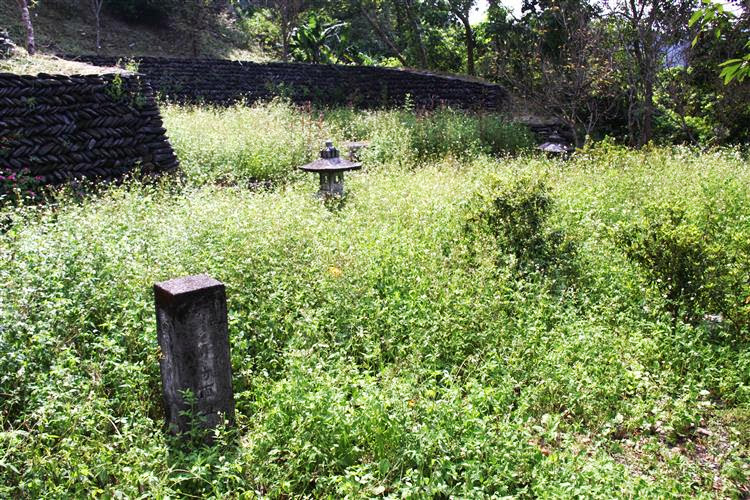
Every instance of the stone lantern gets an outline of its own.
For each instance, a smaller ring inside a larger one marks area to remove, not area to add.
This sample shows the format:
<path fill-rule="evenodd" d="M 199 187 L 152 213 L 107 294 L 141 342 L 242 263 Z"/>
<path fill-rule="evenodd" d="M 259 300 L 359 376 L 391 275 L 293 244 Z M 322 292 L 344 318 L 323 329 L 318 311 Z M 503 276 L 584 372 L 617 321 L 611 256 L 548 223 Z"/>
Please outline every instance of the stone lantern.
<path fill-rule="evenodd" d="M 320 151 L 320 158 L 308 164 L 298 167 L 300 169 L 304 171 L 318 173 L 320 177 L 320 188 L 318 195 L 325 198 L 333 196 L 344 196 L 343 174 L 347 171 L 361 169 L 361 163 L 357 162 L 352 162 L 341 158 L 338 150 L 333 146 L 333 142 L 329 140 L 325 144 L 325 148 Z"/>

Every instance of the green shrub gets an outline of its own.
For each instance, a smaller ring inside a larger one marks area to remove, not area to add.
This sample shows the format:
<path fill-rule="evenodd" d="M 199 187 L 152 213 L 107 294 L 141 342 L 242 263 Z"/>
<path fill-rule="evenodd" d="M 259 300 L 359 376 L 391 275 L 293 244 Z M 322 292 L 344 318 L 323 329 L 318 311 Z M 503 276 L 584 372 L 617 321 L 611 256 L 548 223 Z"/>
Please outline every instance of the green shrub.
<path fill-rule="evenodd" d="M 517 269 L 523 274 L 538 272 L 545 274 L 574 271 L 575 263 L 575 245 L 564 233 L 551 227 L 549 218 L 554 206 L 554 201 L 545 180 L 536 172 L 515 173 L 509 177 L 491 175 L 474 201 L 477 207 L 468 219 L 464 231 L 472 245 L 488 236 L 492 239 L 491 248 L 481 248 L 472 250 L 496 252 L 498 266 Z"/>
<path fill-rule="evenodd" d="M 697 323 L 707 317 L 724 318 L 738 331 L 746 329 L 750 318 L 748 305 L 750 294 L 750 265 L 746 259 L 748 245 L 733 248 L 732 242 L 726 240 L 723 214 L 715 211 L 715 206 L 697 208 L 690 213 L 684 202 L 671 200 L 650 205 L 645 208 L 643 220 L 637 220 L 620 229 L 619 239 L 628 257 L 641 267 L 650 281 L 660 290 L 673 317 L 692 323 Z"/>

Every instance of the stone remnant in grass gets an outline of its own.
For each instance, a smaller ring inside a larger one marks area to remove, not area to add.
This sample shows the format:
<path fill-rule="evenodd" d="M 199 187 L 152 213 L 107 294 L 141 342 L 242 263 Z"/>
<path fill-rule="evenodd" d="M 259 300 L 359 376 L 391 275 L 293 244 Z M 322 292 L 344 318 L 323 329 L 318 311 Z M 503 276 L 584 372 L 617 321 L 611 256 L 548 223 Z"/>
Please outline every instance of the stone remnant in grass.
<path fill-rule="evenodd" d="M 166 419 L 171 431 L 188 431 L 193 423 L 190 416 L 197 417 L 200 425 L 206 428 L 216 427 L 225 418 L 233 423 L 235 406 L 232 385 L 225 285 L 207 275 L 195 275 L 154 284 L 158 340 L 161 351 L 160 364 Z M 188 391 L 194 396 L 194 403 L 185 397 Z"/>
<path fill-rule="evenodd" d="M 548 140 L 537 148 L 546 153 L 556 155 L 566 155 L 574 151 L 576 149 L 568 143 L 566 139 L 555 130 L 548 136 Z"/>
<path fill-rule="evenodd" d="M 357 170 L 361 168 L 361 163 L 356 163 L 341 158 L 338 149 L 334 147 L 332 141 L 326 141 L 325 148 L 320 151 L 320 158 L 298 168 L 304 171 L 316 173 L 320 174 L 320 188 L 318 194 L 321 197 L 326 198 L 332 196 L 344 196 L 343 172 L 351 170 Z"/>

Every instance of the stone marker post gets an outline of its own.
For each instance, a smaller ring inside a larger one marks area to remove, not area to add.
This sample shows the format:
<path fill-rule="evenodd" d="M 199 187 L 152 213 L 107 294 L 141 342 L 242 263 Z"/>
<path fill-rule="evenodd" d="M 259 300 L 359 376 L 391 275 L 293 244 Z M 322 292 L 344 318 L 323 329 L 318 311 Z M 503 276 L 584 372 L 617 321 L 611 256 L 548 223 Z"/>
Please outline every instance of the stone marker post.
<path fill-rule="evenodd" d="M 193 410 L 204 418 L 203 425 L 208 428 L 216 426 L 225 417 L 233 423 L 235 406 L 232 387 L 226 297 L 224 284 L 206 275 L 195 275 L 154 284 L 158 340 L 161 351 L 160 365 L 167 423 L 172 431 L 185 431 L 190 427 L 189 419 L 179 413 L 190 409 L 181 392 L 190 389 L 196 400 Z"/>

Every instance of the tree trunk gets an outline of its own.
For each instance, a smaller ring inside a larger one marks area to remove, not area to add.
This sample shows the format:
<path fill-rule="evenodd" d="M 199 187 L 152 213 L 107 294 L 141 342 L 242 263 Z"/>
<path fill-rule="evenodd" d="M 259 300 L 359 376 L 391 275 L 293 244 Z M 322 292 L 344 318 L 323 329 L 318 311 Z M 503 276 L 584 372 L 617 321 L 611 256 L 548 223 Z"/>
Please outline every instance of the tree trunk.
<path fill-rule="evenodd" d="M 637 135 L 639 128 L 636 108 L 637 106 L 637 90 L 634 84 L 631 83 L 628 92 L 628 110 L 627 114 L 628 122 L 628 133 L 629 145 L 632 147 L 636 147 L 638 142 Z"/>
<path fill-rule="evenodd" d="M 644 84 L 643 118 L 640 142 L 639 146 L 643 146 L 651 140 L 653 133 L 653 121 L 654 107 L 653 98 L 654 96 L 653 81 L 650 76 L 646 76 Z"/>
<path fill-rule="evenodd" d="M 26 47 L 29 54 L 32 55 L 36 53 L 36 49 L 33 26 L 32 24 L 27 0 L 17 0 L 17 3 L 21 11 L 22 20 L 26 29 L 27 33 L 27 40 Z"/>
<path fill-rule="evenodd" d="M 97 14 L 96 21 L 96 50 L 98 54 L 101 48 L 101 29 L 100 18 Z"/>
<path fill-rule="evenodd" d="M 281 25 L 282 50 L 282 60 L 287 63 L 289 59 L 289 32 L 288 25 L 285 19 L 283 19 Z"/>
<path fill-rule="evenodd" d="M 360 9 L 370 25 L 373 27 L 378 34 L 380 39 L 387 45 L 397 59 L 401 62 L 403 66 L 408 66 L 407 62 L 401 52 L 396 46 L 384 30 L 362 4 L 361 9 Z"/>
<path fill-rule="evenodd" d="M 457 16 L 464 26 L 465 32 L 465 41 L 467 56 L 467 73 L 473 76 L 476 74 L 475 69 L 474 55 L 475 45 L 474 33 L 469 20 L 468 14 L 465 14 L 457 10 L 453 10 L 454 14 Z"/>
<path fill-rule="evenodd" d="M 297 14 L 296 5 L 293 1 L 280 2 L 280 13 L 281 19 L 280 28 L 282 40 L 282 59 L 285 63 L 289 61 L 290 51 L 290 39 L 293 28 L 293 21 Z"/>
<path fill-rule="evenodd" d="M 104 1 L 105 0 L 91 0 L 91 8 L 95 19 L 96 35 L 96 50 L 98 54 L 101 47 L 101 11 Z"/>
<path fill-rule="evenodd" d="M 475 76 L 476 74 L 474 57 L 475 47 L 475 43 L 473 31 L 468 21 L 465 24 L 466 37 L 467 59 L 467 73 L 470 75 Z"/>

